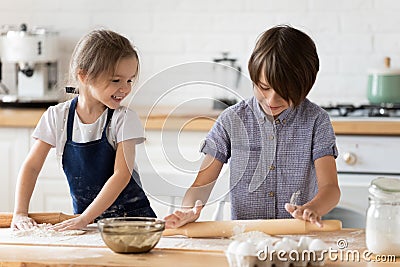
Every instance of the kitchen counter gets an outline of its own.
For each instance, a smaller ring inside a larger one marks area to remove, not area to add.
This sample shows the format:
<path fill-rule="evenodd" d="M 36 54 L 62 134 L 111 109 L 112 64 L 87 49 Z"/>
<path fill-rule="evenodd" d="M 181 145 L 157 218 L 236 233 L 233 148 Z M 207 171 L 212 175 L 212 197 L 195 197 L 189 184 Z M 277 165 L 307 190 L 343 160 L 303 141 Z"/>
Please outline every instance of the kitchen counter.
<path fill-rule="evenodd" d="M 24 246 L 0 245 L 0 266 L 5 267 L 11 267 L 22 266 L 27 267 L 32 266 L 36 267 L 41 266 L 54 266 L 61 267 L 78 266 L 82 267 L 91 266 L 178 266 L 197 266 L 201 267 L 208 266 L 229 266 L 223 253 L 186 251 L 186 252 L 171 250 L 154 250 L 146 254 L 117 254 L 106 248 L 96 248 L 62 247 Z"/>
<path fill-rule="evenodd" d="M 167 108 L 149 114 L 145 109 L 139 107 L 138 112 L 143 124 L 147 130 L 178 130 L 182 129 L 194 131 L 208 131 L 212 126 L 220 111 L 213 110 L 201 114 L 195 113 L 191 114 L 187 112 L 183 113 L 170 113 Z M 400 135 L 400 119 L 396 118 L 332 118 L 332 124 L 337 135 L 345 134 L 352 135 L 391 135 L 393 136 Z M 3 108 L 0 111 L 0 127 L 35 127 L 45 109 L 25 109 Z"/>
<path fill-rule="evenodd" d="M 10 229 L 0 229 L 0 234 L 3 238 L 0 239 L 0 266 L 59 266 L 136 266 L 171 266 L 179 264 L 179 266 L 228 266 L 228 262 L 226 257 L 224 251 L 230 243 L 230 239 L 216 239 L 173 237 L 175 238 L 163 237 L 158 246 L 149 253 L 143 254 L 118 254 L 113 252 L 102 243 L 98 243 L 99 237 L 99 233 L 92 233 L 92 242 L 88 242 L 89 238 L 84 235 L 75 237 L 68 242 L 64 241 L 44 243 L 40 244 L 17 242 L 15 237 L 12 242 L 7 242 L 4 234 Z M 315 232 L 307 235 L 313 238 L 320 238 L 330 245 L 333 249 L 336 247 L 336 242 L 340 239 L 346 240 L 348 246 L 347 250 L 365 252 L 365 237 L 364 230 L 358 229 L 343 229 L 339 231 L 329 232 Z M 344 256 L 341 260 L 326 260 L 325 266 L 364 266 L 367 264 L 373 267 L 388 266 L 396 264 L 396 263 L 386 263 L 374 262 L 377 258 L 370 256 L 371 261 L 367 263 L 364 259 L 356 260 L 348 256 L 346 261 Z M 290 235 L 291 238 L 298 240 L 300 236 Z M 400 260 L 397 259 L 397 265 Z"/>

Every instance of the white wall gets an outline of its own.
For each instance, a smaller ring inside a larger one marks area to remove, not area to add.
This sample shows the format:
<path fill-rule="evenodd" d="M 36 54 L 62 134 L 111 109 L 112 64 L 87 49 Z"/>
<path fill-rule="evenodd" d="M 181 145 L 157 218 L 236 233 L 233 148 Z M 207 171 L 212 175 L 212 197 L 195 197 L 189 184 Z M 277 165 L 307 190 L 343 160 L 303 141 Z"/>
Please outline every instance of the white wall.
<path fill-rule="evenodd" d="M 32 26 L 49 26 L 60 32 L 61 46 L 61 71 L 65 75 L 69 57 L 76 42 L 86 32 L 96 27 L 102 26 L 120 32 L 134 41 L 140 52 L 142 60 L 142 70 L 141 83 L 165 68 L 185 62 L 196 61 L 209 61 L 219 56 L 222 51 L 230 51 L 232 56 L 237 57 L 242 68 L 246 71 L 246 63 L 258 35 L 273 25 L 287 23 L 304 30 L 315 40 L 320 55 L 321 67 L 317 82 L 309 98 L 321 104 L 341 102 L 366 103 L 366 81 L 368 68 L 382 66 L 384 56 L 390 56 L 394 67 L 400 67 L 400 1 L 392 0 L 249 0 L 149 0 L 72 0 L 68 1 L 56 0 L 8 0 L 2 2 L 0 10 L 0 25 L 27 23 Z M 152 101 L 152 96 L 160 94 L 160 88 L 147 88 L 140 97 L 140 103 L 148 103 Z M 10 70 L 6 68 L 3 79 L 7 81 Z M 188 90 L 187 96 L 193 97 L 197 92 Z M 247 92 L 251 94 L 250 87 Z"/>

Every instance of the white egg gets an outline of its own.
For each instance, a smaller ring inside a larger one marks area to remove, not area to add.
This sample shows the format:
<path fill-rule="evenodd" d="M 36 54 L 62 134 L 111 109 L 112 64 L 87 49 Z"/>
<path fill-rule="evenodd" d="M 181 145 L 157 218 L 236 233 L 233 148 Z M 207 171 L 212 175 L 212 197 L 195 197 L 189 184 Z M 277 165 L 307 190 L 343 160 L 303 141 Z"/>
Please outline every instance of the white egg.
<path fill-rule="evenodd" d="M 246 256 L 252 256 L 256 255 L 256 249 L 255 245 L 249 242 L 245 241 L 246 242 L 240 242 L 236 249 L 236 253 L 237 255 Z"/>
<path fill-rule="evenodd" d="M 289 245 L 290 247 L 289 251 L 290 250 L 294 250 L 297 249 L 297 243 L 296 241 L 292 239 L 287 237 L 283 237 L 282 239 L 282 243 L 283 242 Z"/>
<path fill-rule="evenodd" d="M 240 241 L 235 240 L 233 241 L 232 241 L 229 245 L 227 249 L 227 252 L 232 254 L 236 254 L 236 252 L 237 248 L 240 243 Z"/>
<path fill-rule="evenodd" d="M 287 242 L 279 241 L 274 245 L 274 250 L 277 251 L 285 251 L 287 252 L 291 250 L 291 246 Z"/>
<path fill-rule="evenodd" d="M 257 243 L 256 248 L 257 251 L 263 250 L 264 251 L 269 250 L 267 251 L 271 251 L 273 248 L 273 240 L 271 239 L 266 239 L 264 240 L 263 240 Z"/>
<path fill-rule="evenodd" d="M 309 249 L 311 251 L 318 251 L 325 250 L 329 249 L 329 247 L 325 242 L 320 239 L 313 239 L 309 244 L 308 250 Z"/>
<path fill-rule="evenodd" d="M 307 236 L 301 236 L 299 241 L 297 245 L 297 249 L 300 251 L 303 251 L 308 249 L 309 247 L 309 245 L 312 240 L 313 239 Z"/>

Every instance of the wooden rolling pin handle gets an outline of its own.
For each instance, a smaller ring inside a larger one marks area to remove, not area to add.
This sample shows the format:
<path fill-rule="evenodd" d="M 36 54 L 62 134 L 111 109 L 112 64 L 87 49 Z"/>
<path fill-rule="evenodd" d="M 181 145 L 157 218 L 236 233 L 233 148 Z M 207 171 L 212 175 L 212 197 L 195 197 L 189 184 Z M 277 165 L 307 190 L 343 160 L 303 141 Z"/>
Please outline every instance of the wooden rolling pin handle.
<path fill-rule="evenodd" d="M 189 223 L 181 227 L 174 229 L 166 229 L 163 233 L 164 236 L 181 235 L 189 237 L 231 237 L 236 234 L 243 232 L 256 231 L 260 231 L 270 235 L 299 234 L 306 234 L 313 231 L 332 231 L 341 230 L 342 226 L 340 221 L 336 220 L 323 220 L 323 227 L 321 228 L 314 224 L 302 220 L 292 219 L 276 219 L 274 220 L 243 220 L 221 221 L 206 221 Z"/>
<path fill-rule="evenodd" d="M 308 222 L 306 222 L 306 233 L 316 231 L 322 231 L 324 232 L 341 230 L 342 228 L 342 222 L 339 220 L 323 220 L 322 223 L 323 223 L 323 227 L 322 228 L 318 226 L 315 224 Z"/>
<path fill-rule="evenodd" d="M 79 216 L 80 215 L 68 215 L 61 212 L 56 212 L 52 213 L 30 213 L 27 215 L 38 223 L 46 223 L 55 224 L 63 221 L 69 219 Z M 13 214 L 11 213 L 1 213 L 0 211 L 0 228 L 10 227 L 13 216 Z"/>

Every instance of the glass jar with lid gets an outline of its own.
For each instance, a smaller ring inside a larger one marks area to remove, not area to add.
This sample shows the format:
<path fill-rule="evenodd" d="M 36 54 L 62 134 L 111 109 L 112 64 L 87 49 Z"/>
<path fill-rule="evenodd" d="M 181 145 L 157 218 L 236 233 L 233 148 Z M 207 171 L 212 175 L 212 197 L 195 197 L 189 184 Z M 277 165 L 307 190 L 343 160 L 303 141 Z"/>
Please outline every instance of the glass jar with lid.
<path fill-rule="evenodd" d="M 400 179 L 394 178 L 379 177 L 371 182 L 369 189 L 369 205 L 367 213 L 366 226 L 366 242 L 368 250 L 376 254 L 387 255 L 393 255 L 400 256 Z"/>

